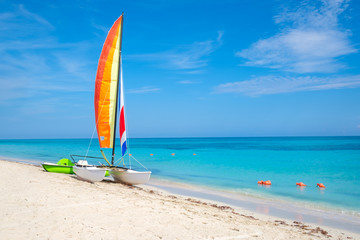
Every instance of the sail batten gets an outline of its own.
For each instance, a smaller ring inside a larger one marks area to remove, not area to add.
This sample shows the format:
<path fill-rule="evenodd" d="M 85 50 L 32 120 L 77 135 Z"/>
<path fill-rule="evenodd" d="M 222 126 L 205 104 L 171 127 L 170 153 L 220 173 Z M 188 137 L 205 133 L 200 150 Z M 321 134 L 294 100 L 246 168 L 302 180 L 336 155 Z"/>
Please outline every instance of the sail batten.
<path fill-rule="evenodd" d="M 99 60 L 95 86 L 95 96 L 94 100 L 96 125 L 100 146 L 102 148 L 113 148 L 114 146 L 117 102 L 117 93 L 119 85 L 119 72 L 121 40 L 123 15 L 122 14 L 115 22 L 109 32 L 104 44 Z"/>

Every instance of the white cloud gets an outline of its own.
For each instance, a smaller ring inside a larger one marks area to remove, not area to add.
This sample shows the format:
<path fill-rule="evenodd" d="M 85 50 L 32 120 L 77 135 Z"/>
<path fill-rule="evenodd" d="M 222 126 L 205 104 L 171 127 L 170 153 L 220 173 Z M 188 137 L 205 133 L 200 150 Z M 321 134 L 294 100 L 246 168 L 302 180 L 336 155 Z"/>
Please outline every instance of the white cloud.
<path fill-rule="evenodd" d="M 54 27 L 45 19 L 39 15 L 28 10 L 22 5 L 14 5 L 12 12 L 0 13 L 0 37 L 2 40 L 0 44 L 0 80 L 1 84 L 0 93 L 0 105 L 9 104 L 9 100 L 24 99 L 29 99 L 35 97 L 46 99 L 55 93 L 59 92 L 63 95 L 64 92 L 86 92 L 91 91 L 94 84 L 89 82 L 89 79 L 93 80 L 96 69 L 92 72 L 86 67 L 92 64 L 89 59 L 84 59 L 82 52 L 88 52 L 89 45 L 85 43 L 72 43 L 60 44 L 57 39 L 53 34 Z"/>
<path fill-rule="evenodd" d="M 252 66 L 259 66 L 300 73 L 308 73 L 315 72 L 324 73 L 335 72 L 347 66 L 338 62 L 338 58 L 342 56 L 357 52 L 357 51 L 351 44 L 349 39 L 350 31 L 341 29 L 338 23 L 338 17 L 347 7 L 347 2 L 344 0 L 330 0 L 321 2 L 321 7 L 316 8 L 307 1 L 303 1 L 300 7 L 294 11 L 287 11 L 282 14 L 275 17 L 275 22 L 283 26 L 279 33 L 269 38 L 259 40 L 253 44 L 247 49 L 237 52 L 236 56 L 246 59 L 245 65 Z"/>
<path fill-rule="evenodd" d="M 224 31 L 218 31 L 217 41 L 219 45 L 220 44 L 221 46 L 222 42 L 222 38 L 224 34 Z"/>
<path fill-rule="evenodd" d="M 0 70 L 1 74 L 0 79 L 1 84 L 0 93 L 0 104 L 5 104 L 9 100 L 28 98 L 43 95 L 48 95 L 55 92 L 90 92 L 94 86 L 93 81 L 96 68 L 92 72 L 87 68 L 90 64 L 88 60 L 81 58 L 82 54 L 78 54 L 79 52 L 78 48 L 70 48 L 62 51 L 62 54 L 58 54 L 52 49 L 51 53 L 41 54 L 31 53 L 31 51 L 13 51 L 10 53 L 0 50 L 2 56 L 0 60 Z M 93 82 L 89 83 L 90 79 Z"/>
<path fill-rule="evenodd" d="M 180 81 L 177 83 L 184 84 L 195 84 L 199 82 L 187 80 L 182 80 L 184 81 Z"/>
<path fill-rule="evenodd" d="M 236 82 L 232 82 L 219 85 L 214 88 L 214 93 L 241 93 L 245 95 L 252 96 L 268 95 L 273 94 L 307 91 L 316 91 L 323 90 L 336 89 L 351 88 L 360 87 L 360 75 L 354 75 L 356 76 L 338 77 L 325 77 L 323 78 L 306 76 L 308 77 L 283 77 L 271 76 L 257 77 L 249 80 Z"/>
<path fill-rule="evenodd" d="M 96 23 L 92 20 L 91 20 L 90 24 L 91 24 L 93 28 L 94 26 L 94 28 L 99 30 L 106 34 L 107 34 L 109 30 L 109 26 L 106 26 L 100 25 Z"/>
<path fill-rule="evenodd" d="M 132 94 L 149 93 L 159 92 L 160 90 L 160 88 L 153 87 L 149 86 L 144 86 L 146 87 L 142 87 L 137 89 L 130 89 L 127 91 L 125 92 Z"/>
<path fill-rule="evenodd" d="M 6 12 L 0 13 L 0 35 L 3 39 L 1 40 L 7 40 L 10 38 L 14 39 L 24 37 L 35 36 L 42 33 L 45 30 L 50 31 L 55 29 L 53 25 L 41 16 L 26 9 L 25 6 L 20 4 L 21 5 L 15 5 L 12 12 Z"/>
<path fill-rule="evenodd" d="M 218 48 L 222 43 L 222 37 L 224 33 L 219 30 L 218 35 L 216 40 L 210 40 L 199 42 L 195 42 L 189 45 L 181 45 L 174 49 L 162 52 L 155 53 L 143 54 L 127 55 L 126 58 L 130 60 L 154 62 L 159 66 L 163 68 L 178 70 L 188 70 L 199 69 L 207 66 L 209 61 L 208 56 Z M 192 71 L 188 73 L 195 73 Z"/>
<path fill-rule="evenodd" d="M 45 25 L 51 28 L 52 29 L 54 28 L 50 22 L 49 22 L 45 19 L 37 14 L 34 13 L 27 10 L 24 6 L 25 5 L 20 4 L 18 7 L 18 13 L 19 15 L 31 20 L 33 20 L 43 25 Z"/>

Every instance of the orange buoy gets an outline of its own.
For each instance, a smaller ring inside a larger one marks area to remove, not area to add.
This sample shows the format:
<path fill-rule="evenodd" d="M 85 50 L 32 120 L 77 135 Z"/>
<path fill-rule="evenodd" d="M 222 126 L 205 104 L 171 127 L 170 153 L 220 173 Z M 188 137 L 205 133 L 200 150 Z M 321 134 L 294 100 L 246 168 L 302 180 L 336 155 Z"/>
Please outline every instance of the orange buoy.
<path fill-rule="evenodd" d="M 265 183 L 261 180 L 261 181 L 256 182 L 259 184 L 263 184 Z"/>
<path fill-rule="evenodd" d="M 302 182 L 298 182 L 300 183 L 296 183 L 296 185 L 301 186 L 301 187 L 308 186 Z"/>
<path fill-rule="evenodd" d="M 151 153 L 150 156 L 151 156 L 155 155 Z"/>
<path fill-rule="evenodd" d="M 319 183 L 317 183 L 317 186 L 321 188 L 327 188 L 323 185 L 325 184 Z"/>
<path fill-rule="evenodd" d="M 176 153 L 171 153 L 172 156 L 176 155 L 174 154 Z"/>
<path fill-rule="evenodd" d="M 271 181 L 269 180 L 265 181 L 262 183 L 265 185 L 271 185 Z"/>

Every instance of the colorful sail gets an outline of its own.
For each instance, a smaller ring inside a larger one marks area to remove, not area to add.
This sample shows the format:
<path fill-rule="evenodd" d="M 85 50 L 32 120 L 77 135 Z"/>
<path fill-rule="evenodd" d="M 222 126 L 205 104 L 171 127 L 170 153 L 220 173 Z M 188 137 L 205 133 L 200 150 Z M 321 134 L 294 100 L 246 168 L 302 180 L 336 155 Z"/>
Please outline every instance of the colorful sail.
<path fill-rule="evenodd" d="M 119 72 L 119 67 L 121 55 L 121 41 L 123 14 L 122 14 L 115 22 L 111 28 L 106 39 L 100 56 L 96 78 L 95 91 L 95 97 L 94 101 L 95 107 L 95 115 L 97 131 L 100 145 L 101 148 L 113 148 L 115 136 L 116 112 L 118 94 Z"/>
<path fill-rule="evenodd" d="M 122 67 L 120 70 L 120 113 L 119 124 L 121 148 L 122 156 L 124 156 L 126 152 L 127 146 L 126 140 L 127 140 L 126 132 L 125 119 L 124 97 L 123 92 L 123 82 Z"/>

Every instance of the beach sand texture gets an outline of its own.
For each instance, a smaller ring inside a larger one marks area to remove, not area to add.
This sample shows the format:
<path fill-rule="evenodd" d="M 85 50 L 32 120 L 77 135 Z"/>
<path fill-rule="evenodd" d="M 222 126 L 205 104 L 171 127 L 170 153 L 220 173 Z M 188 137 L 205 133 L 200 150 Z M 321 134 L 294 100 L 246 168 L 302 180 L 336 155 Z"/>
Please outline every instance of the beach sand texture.
<path fill-rule="evenodd" d="M 0 161 L 0 239 L 220 239 L 360 239 L 360 235 L 335 229 L 312 226 L 305 224 L 250 213 L 240 209 L 198 199 L 172 195 L 149 186 L 132 187 L 105 181 L 98 183 L 90 183 L 78 180 L 75 176 L 45 172 L 41 167 L 19 163 L 4 161 Z"/>

